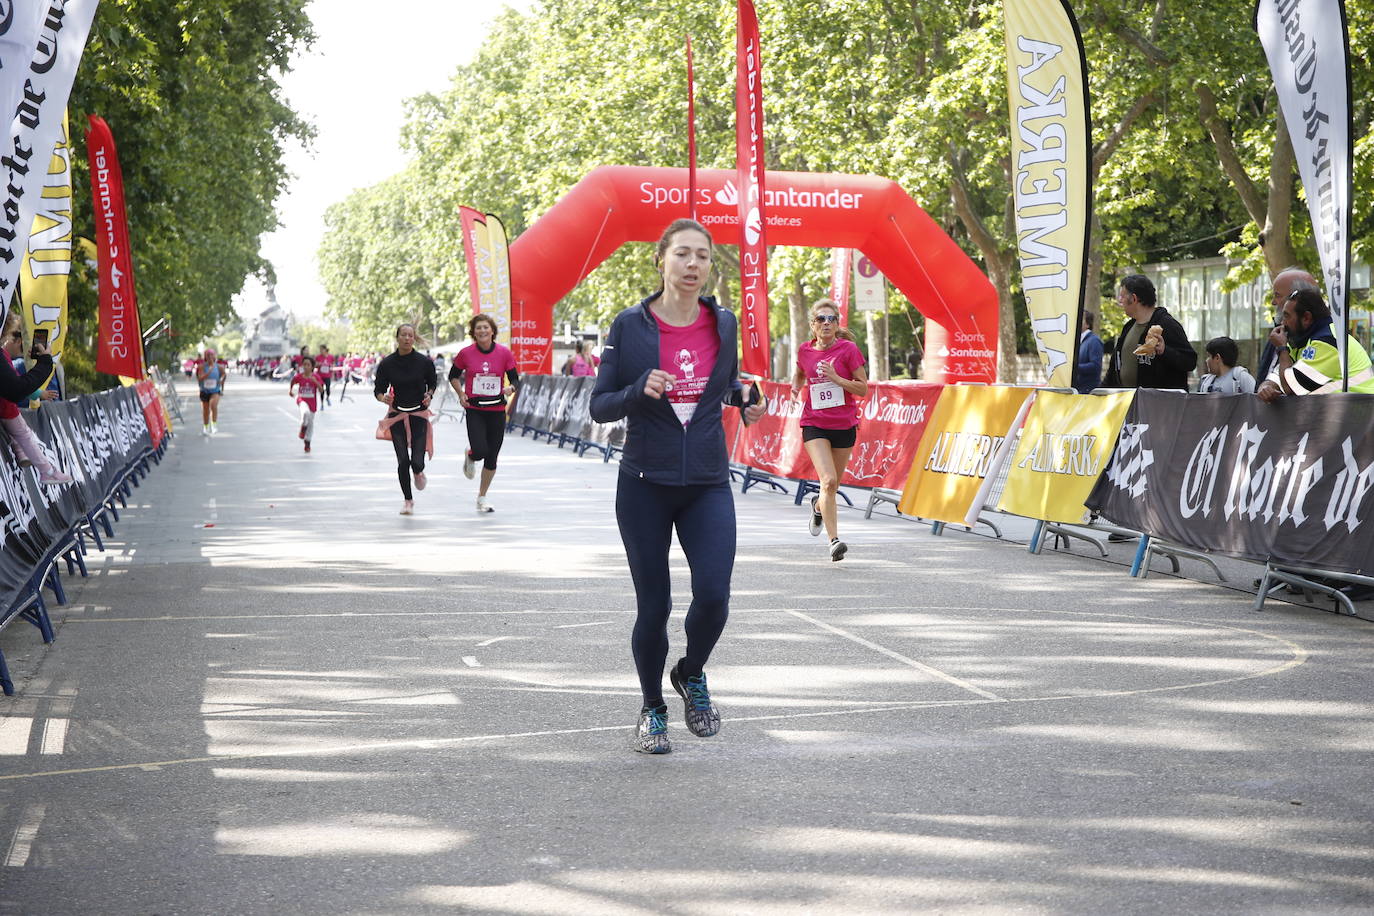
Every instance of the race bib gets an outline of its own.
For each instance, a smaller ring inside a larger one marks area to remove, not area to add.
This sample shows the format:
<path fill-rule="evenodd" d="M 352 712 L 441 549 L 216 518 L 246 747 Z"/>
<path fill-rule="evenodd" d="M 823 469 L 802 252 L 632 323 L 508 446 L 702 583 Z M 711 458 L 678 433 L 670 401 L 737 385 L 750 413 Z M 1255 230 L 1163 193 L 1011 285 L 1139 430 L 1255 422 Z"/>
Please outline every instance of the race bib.
<path fill-rule="evenodd" d="M 209 378 L 208 377 L 202 380 L 201 385 L 202 389 L 206 391 L 213 392 L 218 389 L 218 380 Z"/>
<path fill-rule="evenodd" d="M 819 410 L 836 407 L 844 404 L 844 391 L 838 384 L 828 381 L 812 382 L 809 387 L 811 408 Z"/>
<path fill-rule="evenodd" d="M 499 396 L 501 392 L 500 376 L 488 375 L 478 375 L 473 378 L 472 391 L 473 395 L 486 397 Z"/>

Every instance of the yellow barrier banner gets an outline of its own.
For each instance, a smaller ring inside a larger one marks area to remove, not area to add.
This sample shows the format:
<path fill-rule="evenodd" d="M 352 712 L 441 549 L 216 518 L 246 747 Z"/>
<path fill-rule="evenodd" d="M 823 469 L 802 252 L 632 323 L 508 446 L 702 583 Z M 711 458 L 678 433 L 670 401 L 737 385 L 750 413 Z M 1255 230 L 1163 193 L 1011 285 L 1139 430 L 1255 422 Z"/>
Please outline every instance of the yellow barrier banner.
<path fill-rule="evenodd" d="M 55 360 L 61 358 L 67 333 L 68 280 L 72 261 L 72 189 L 67 120 L 64 115 L 61 131 L 51 155 L 38 204 L 29 232 L 25 254 L 20 272 L 20 301 L 26 335 L 31 340 L 35 330 L 47 338 L 47 345 Z"/>
<path fill-rule="evenodd" d="M 1082 523 L 1087 513 L 1084 503 L 1110 458 L 1135 391 L 1129 390 L 1106 395 L 1086 395 L 1043 391 L 1037 394 L 1013 457 L 998 510 L 1026 517 L 1070 524 Z"/>
<path fill-rule="evenodd" d="M 963 524 L 998 450 L 1030 393 L 1030 389 L 1006 386 L 974 386 L 950 385 L 944 389 L 923 435 L 911 467 L 899 506 L 904 514 L 956 524 Z"/>

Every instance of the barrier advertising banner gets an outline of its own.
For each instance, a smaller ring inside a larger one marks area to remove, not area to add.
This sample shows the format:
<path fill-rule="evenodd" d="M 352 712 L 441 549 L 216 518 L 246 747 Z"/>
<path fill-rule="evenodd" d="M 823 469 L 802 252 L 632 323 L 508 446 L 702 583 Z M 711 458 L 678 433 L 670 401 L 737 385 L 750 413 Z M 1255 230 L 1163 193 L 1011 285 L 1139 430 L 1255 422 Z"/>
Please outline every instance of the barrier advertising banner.
<path fill-rule="evenodd" d="M 760 38 L 755 8 L 751 0 L 737 0 L 737 44 L 735 108 L 736 130 L 737 205 L 740 223 L 741 328 L 742 372 L 761 378 L 769 378 L 770 355 L 765 197 L 765 150 Z"/>
<path fill-rule="evenodd" d="M 122 177 L 112 133 L 103 118 L 91 114 L 87 142 L 96 230 L 99 282 L 99 333 L 96 364 L 97 371 L 137 379 L 145 376 L 141 330 L 125 208 Z"/>
<path fill-rule="evenodd" d="M 912 461 L 899 506 L 903 514 L 958 524 L 963 523 L 992 464 L 992 460 L 1030 393 L 1029 389 L 1004 386 L 946 386 L 941 394 Z"/>
<path fill-rule="evenodd" d="M 1257 0 L 1254 25 L 1267 56 L 1284 121 L 1287 125 L 1307 200 L 1329 305 L 1333 316 L 1344 371 L 1346 366 L 1347 312 L 1350 260 L 1352 117 L 1347 49 L 1349 43 L 1342 0 Z"/>
<path fill-rule="evenodd" d="M 1374 395 L 1349 394 L 1306 398 L 1286 397 L 1271 405 L 1247 395 L 1200 395 L 1141 389 L 1126 416 L 1113 459 L 1086 503 L 1109 520 L 1185 546 L 1242 558 L 1364 574 L 1374 574 Z"/>
<path fill-rule="evenodd" d="M 1080 33 L 1067 0 L 1003 0 L 1013 163 L 1012 183 L 1022 282 L 1037 348 L 1052 387 L 1072 387 L 1081 317 L 1082 293 L 1086 275 L 1091 209 L 1091 137 L 1087 74 Z"/>
<path fill-rule="evenodd" d="M 799 420 L 804 405 L 790 397 L 790 384 L 770 381 L 759 381 L 760 392 L 769 400 L 764 416 L 757 422 L 740 430 L 731 459 L 778 476 L 797 479 L 814 477 L 814 472 L 803 448 Z"/>
<path fill-rule="evenodd" d="M 19 466 L 12 456 L 7 434 L 0 429 L 0 517 L 3 521 L 3 539 L 0 543 L 0 603 L 9 608 L 50 548 L 60 540 L 79 517 L 100 506 L 123 471 L 148 448 L 149 433 L 135 388 L 121 388 L 68 400 L 45 402 L 41 410 L 22 412 L 23 419 L 33 428 L 48 459 L 75 479 L 61 486 L 38 486 L 36 470 Z"/>
<path fill-rule="evenodd" d="M 1135 394 L 1133 390 L 1104 395 L 1083 395 L 1046 391 L 1038 392 L 1014 452 L 998 509 L 1030 518 L 1073 524 L 1085 521 L 1085 502 L 1111 456 L 1126 413 Z"/>
<path fill-rule="evenodd" d="M 902 488 L 925 430 L 945 385 L 922 382 L 869 382 L 869 396 L 859 402 L 860 430 L 845 473 L 841 479 L 841 484 L 898 490 Z"/>
<path fill-rule="evenodd" d="M 869 383 L 869 396 L 857 404 L 859 431 L 841 485 L 901 489 L 926 424 L 944 386 L 923 382 Z M 803 404 L 791 400 L 788 383 L 760 382 L 760 390 L 770 400 L 764 417 L 751 426 L 741 428 L 737 437 L 732 433 L 727 440 L 734 443 L 730 460 L 788 479 L 816 479 L 816 473 L 804 448 L 799 420 Z M 739 412 L 726 410 L 727 423 L 736 422 L 730 416 Z"/>
<path fill-rule="evenodd" d="M 21 64 L 20 89 L 13 110 L 13 119 L 0 142 L 0 159 L 7 163 L 8 180 L 0 191 L 4 206 L 0 206 L 0 313 L 7 310 L 16 290 L 29 230 L 38 211 L 49 160 L 61 131 L 73 79 L 82 56 L 98 0 L 51 0 L 36 5 L 41 7 L 36 43 L 30 48 L 32 56 Z M 15 16 L 31 16 L 35 3 L 5 4 Z"/>

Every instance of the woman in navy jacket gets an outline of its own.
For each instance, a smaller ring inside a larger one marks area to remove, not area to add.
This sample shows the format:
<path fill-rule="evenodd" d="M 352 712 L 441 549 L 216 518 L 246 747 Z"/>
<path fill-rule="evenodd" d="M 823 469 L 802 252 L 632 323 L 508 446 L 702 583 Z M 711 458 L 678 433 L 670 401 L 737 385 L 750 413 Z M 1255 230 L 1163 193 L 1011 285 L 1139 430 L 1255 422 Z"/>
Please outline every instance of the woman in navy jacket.
<path fill-rule="evenodd" d="M 724 404 L 740 407 L 745 424 L 756 422 L 765 410 L 764 402 L 744 405 L 738 377 L 738 325 L 734 314 L 700 294 L 711 269 L 712 241 L 704 227 L 691 219 L 673 221 L 657 244 L 655 262 L 664 283 L 659 291 L 617 316 L 609 332 L 590 405 L 592 418 L 599 423 L 628 419 L 617 492 L 616 515 L 636 592 L 637 616 L 631 643 L 643 697 L 633 747 L 644 753 L 669 753 L 662 680 L 668 652 L 667 625 L 671 607 L 668 555 L 674 528 L 691 570 L 692 600 L 686 619 L 687 650 L 670 672 L 670 682 L 684 701 L 686 724 L 695 736 L 710 737 L 720 729 L 720 715 L 708 692 L 704 667 L 726 623 L 736 540 L 733 494 L 729 486 L 728 457 L 721 417 Z"/>

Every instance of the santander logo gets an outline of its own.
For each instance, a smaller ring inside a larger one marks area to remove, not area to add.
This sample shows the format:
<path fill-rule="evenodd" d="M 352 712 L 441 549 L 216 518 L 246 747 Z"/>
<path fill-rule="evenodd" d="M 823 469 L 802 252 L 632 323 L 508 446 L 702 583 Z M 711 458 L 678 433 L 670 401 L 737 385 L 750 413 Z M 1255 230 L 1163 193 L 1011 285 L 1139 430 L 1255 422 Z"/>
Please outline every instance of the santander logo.
<path fill-rule="evenodd" d="M 737 205 L 739 200 L 738 191 L 733 182 L 727 180 L 723 188 L 715 194 L 715 199 L 719 204 L 732 207 Z"/>
<path fill-rule="evenodd" d="M 745 236 L 747 244 L 754 245 L 758 243 L 762 232 L 762 218 L 758 207 L 756 206 L 751 208 L 747 216 L 745 224 Z"/>

